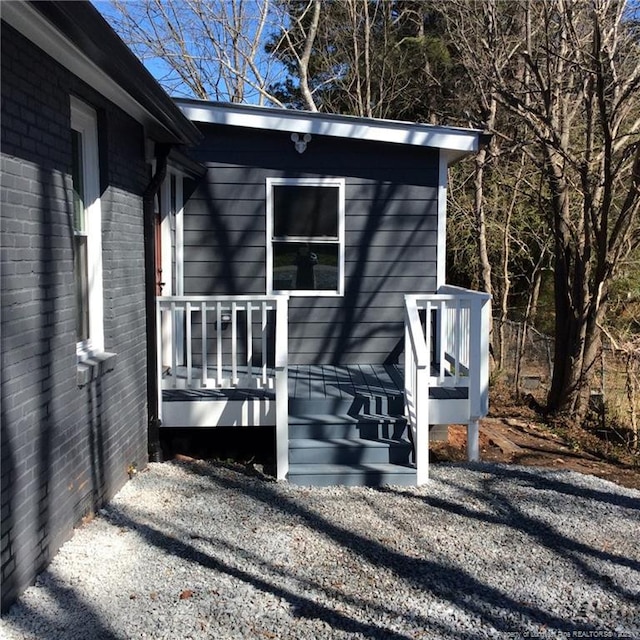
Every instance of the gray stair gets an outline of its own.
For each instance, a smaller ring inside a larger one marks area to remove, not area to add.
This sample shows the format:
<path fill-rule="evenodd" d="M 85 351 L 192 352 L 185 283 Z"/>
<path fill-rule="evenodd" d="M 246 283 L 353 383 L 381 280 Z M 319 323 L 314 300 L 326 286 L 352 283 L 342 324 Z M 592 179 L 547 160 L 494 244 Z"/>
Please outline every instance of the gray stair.
<path fill-rule="evenodd" d="M 334 486 L 416 486 L 416 472 L 414 467 L 388 464 L 337 465 L 323 464 L 313 465 L 290 465 L 288 477 L 289 482 L 296 485 L 321 487 Z"/>
<path fill-rule="evenodd" d="M 318 408 L 326 412 L 329 408 L 314 399 L 295 404 L 297 413 L 289 416 L 289 467 L 288 480 L 293 484 L 308 486 L 328 486 L 341 485 L 350 486 L 415 485 L 415 468 L 410 464 L 411 446 L 406 435 L 406 421 L 399 416 L 335 413 L 314 413 Z"/>

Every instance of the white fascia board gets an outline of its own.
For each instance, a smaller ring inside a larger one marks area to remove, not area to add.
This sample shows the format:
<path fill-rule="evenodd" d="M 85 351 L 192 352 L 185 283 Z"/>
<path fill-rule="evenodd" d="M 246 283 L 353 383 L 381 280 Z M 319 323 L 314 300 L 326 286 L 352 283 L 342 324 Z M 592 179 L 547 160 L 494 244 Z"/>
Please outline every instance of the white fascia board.
<path fill-rule="evenodd" d="M 2 20 L 6 22 L 59 63 L 143 125 L 163 129 L 168 135 L 172 135 L 156 118 L 107 74 L 87 57 L 54 26 L 25 2 L 2 2 Z"/>
<path fill-rule="evenodd" d="M 449 161 L 453 161 L 467 154 L 478 150 L 480 131 L 476 130 L 363 118 L 274 109 L 206 103 L 198 104 L 176 100 L 177 103 L 187 118 L 194 122 L 268 130 L 372 141 L 442 149 L 449 152 L 446 156 Z"/>

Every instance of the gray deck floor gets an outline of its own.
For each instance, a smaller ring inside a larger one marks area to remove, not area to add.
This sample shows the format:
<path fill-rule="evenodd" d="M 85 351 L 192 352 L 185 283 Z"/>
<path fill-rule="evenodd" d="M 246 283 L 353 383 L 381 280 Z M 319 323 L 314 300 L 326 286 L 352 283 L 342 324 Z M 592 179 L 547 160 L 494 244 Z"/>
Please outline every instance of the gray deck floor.
<path fill-rule="evenodd" d="M 347 399 L 362 395 L 367 396 L 399 396 L 403 394 L 403 373 L 396 365 L 352 365 L 344 366 L 322 365 L 291 365 L 289 369 L 289 397 L 297 399 L 336 398 Z"/>
<path fill-rule="evenodd" d="M 333 398 L 348 400 L 359 396 L 372 397 L 401 397 L 404 392 L 404 371 L 399 365 L 348 365 L 344 366 L 324 365 L 289 365 L 288 391 L 290 399 L 312 399 Z M 163 389 L 163 397 L 164 401 L 181 400 L 196 400 L 212 399 L 241 400 L 249 397 L 262 398 L 275 397 L 272 390 L 242 388 L 218 389 Z M 458 399 L 467 397 L 467 388 L 430 388 L 430 397 L 441 399 Z M 260 369 L 254 368 L 255 377 L 259 375 Z M 179 370 L 178 377 L 187 377 Z M 273 370 L 269 370 L 268 375 L 273 377 Z"/>

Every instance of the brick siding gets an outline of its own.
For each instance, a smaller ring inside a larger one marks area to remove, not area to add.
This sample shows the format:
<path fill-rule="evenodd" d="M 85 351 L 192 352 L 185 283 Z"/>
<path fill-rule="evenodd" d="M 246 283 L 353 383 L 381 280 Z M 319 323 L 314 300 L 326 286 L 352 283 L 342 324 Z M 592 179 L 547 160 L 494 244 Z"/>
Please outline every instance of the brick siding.
<path fill-rule="evenodd" d="M 147 182 L 143 128 L 3 22 L 1 45 L 2 78 L 1 159 L 1 359 L 2 478 L 1 515 L 2 610 L 6 609 L 50 559 L 80 520 L 114 495 L 127 480 L 129 466 L 145 467 L 147 460 L 146 378 L 142 194 Z M 100 142 L 105 351 L 116 354 L 84 385 L 76 364 L 75 305 L 71 221 L 69 217 L 71 152 L 69 96 L 74 94 L 98 112 Z"/>

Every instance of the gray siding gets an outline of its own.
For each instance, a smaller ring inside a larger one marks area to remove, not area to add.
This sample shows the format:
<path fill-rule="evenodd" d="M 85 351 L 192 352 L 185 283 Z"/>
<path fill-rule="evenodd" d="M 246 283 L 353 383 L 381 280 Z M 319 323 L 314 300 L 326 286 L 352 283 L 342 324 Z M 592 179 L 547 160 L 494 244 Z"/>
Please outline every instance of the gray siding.
<path fill-rule="evenodd" d="M 303 155 L 297 153 L 287 133 L 253 131 L 202 125 L 205 140 L 194 154 L 209 170 L 186 205 L 185 222 L 185 291 L 189 294 L 263 294 L 266 289 L 266 178 L 271 177 L 340 177 L 346 179 L 345 260 L 345 297 L 291 297 L 290 302 L 290 362 L 306 364 L 378 364 L 396 359 L 403 334 L 403 293 L 433 292 L 436 286 L 438 151 L 351 140 L 347 141 L 314 136 Z"/>
<path fill-rule="evenodd" d="M 147 459 L 146 379 L 142 194 L 146 182 L 143 130 L 134 122 L 4 23 L 2 29 L 1 231 L 2 235 L 1 279 L 2 303 L 1 348 L 2 523 L 1 546 L 3 610 L 31 582 L 65 540 L 70 537 L 74 525 L 110 497 L 126 482 L 129 465 L 145 466 Z M 92 380 L 77 374 L 72 243 L 69 215 L 71 153 L 69 95 L 74 94 L 98 110 L 100 128 L 105 350 L 116 354 L 103 368 L 91 368 Z"/>

